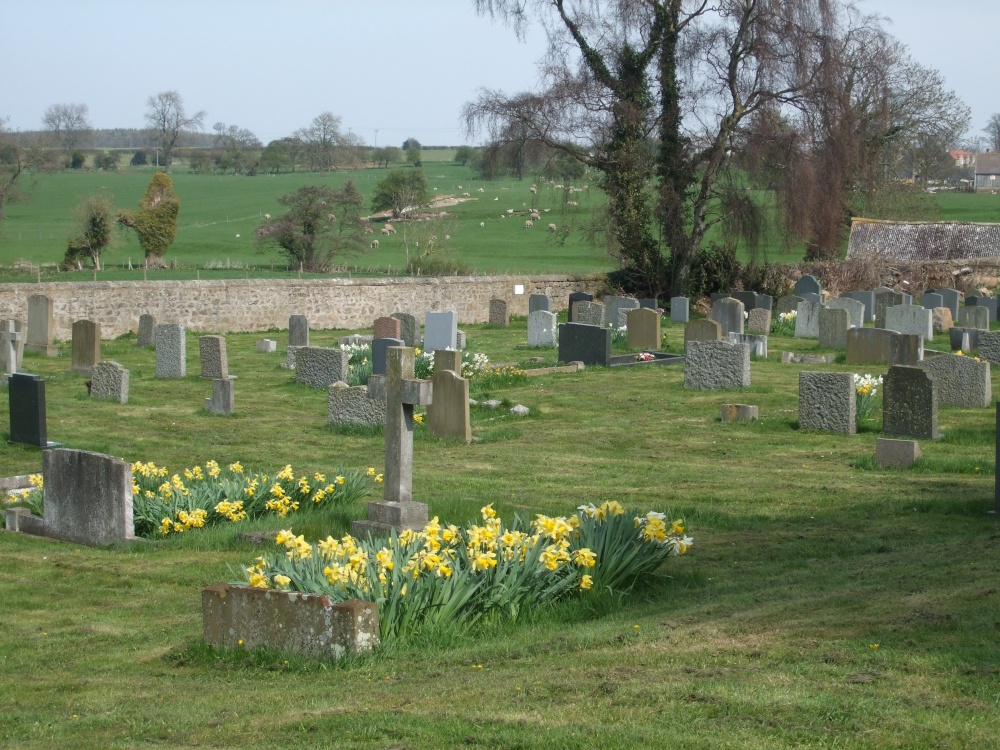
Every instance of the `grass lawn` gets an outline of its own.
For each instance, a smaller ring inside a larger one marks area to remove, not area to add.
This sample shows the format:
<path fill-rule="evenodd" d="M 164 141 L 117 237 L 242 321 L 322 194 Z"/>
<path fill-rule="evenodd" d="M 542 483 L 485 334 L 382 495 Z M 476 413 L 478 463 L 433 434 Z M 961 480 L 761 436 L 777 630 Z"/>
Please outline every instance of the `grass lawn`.
<path fill-rule="evenodd" d="M 737 392 L 687 392 L 681 367 L 589 368 L 580 373 L 542 376 L 488 395 L 538 411 L 524 420 L 477 413 L 472 446 L 416 434 L 413 494 L 445 522 L 464 523 L 490 502 L 503 516 L 570 513 L 579 504 L 608 500 L 685 519 L 696 544 L 686 557 L 671 559 L 660 582 L 621 602 L 596 596 L 535 613 L 516 628 L 503 623 L 392 645 L 338 665 L 270 653 L 215 652 L 200 645 L 202 586 L 234 577 L 229 568 L 250 563 L 259 552 L 221 528 L 118 548 L 100 549 L 0 533 L 0 623 L 6 636 L 0 648 L 0 744 L 13 748 L 254 747 L 375 748 L 986 748 L 996 744 L 1000 678 L 1000 525 L 993 516 L 994 410 L 940 408 L 941 441 L 922 441 L 923 459 L 908 471 L 872 468 L 878 421 L 853 436 L 801 432 L 797 424 L 798 365 L 781 365 L 780 351 L 817 352 L 816 341 L 770 337 L 771 359 L 752 362 L 753 387 Z M 293 375 L 279 366 L 285 333 L 227 335 L 230 372 L 236 375 L 236 414 L 217 418 L 201 410 L 211 384 L 198 378 L 197 337 L 188 338 L 188 378 L 155 380 L 154 354 L 126 338 L 104 344 L 103 355 L 131 369 L 130 402 L 125 406 L 88 400 L 82 376 L 69 373 L 68 345 L 53 360 L 25 355 L 25 370 L 46 376 L 49 438 L 73 447 L 165 464 L 174 472 L 213 459 L 272 471 L 290 462 L 298 473 L 383 465 L 382 436 L 325 427 L 326 393 L 293 383 Z M 465 325 L 470 348 L 499 362 L 556 357 L 552 351 L 527 349 L 524 319 L 507 328 Z M 339 537 L 365 510 L 360 505 L 257 525 Z M 2 444 L 0 476 L 39 470 L 39 451 Z M 760 421 L 721 424 L 720 405 L 735 402 L 759 405 Z M 279 354 L 257 354 L 254 343 L 261 335 L 279 339 Z M 668 350 L 682 347 L 682 327 L 664 324 Z M 314 344 L 331 343 L 348 331 L 313 331 Z M 0 425 L 8 420 L 6 399 L 0 406 Z M 845 364 L 812 369 L 851 371 Z"/>

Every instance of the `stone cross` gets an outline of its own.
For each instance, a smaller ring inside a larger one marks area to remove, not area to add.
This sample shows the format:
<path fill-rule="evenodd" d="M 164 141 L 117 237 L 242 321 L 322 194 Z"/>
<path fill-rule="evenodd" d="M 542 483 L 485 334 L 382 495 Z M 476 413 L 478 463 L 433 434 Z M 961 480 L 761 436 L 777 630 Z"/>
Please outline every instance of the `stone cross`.
<path fill-rule="evenodd" d="M 0 346 L 2 346 L 2 359 L 5 365 L 5 375 L 9 376 L 17 372 L 17 353 L 18 345 L 22 340 L 24 335 L 16 330 L 16 325 L 14 320 L 4 320 L 0 325 Z"/>

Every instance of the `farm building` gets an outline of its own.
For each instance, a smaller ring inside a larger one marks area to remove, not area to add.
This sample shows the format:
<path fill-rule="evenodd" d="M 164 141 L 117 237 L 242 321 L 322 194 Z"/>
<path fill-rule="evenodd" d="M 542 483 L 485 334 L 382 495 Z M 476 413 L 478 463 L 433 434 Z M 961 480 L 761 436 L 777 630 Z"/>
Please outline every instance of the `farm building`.
<path fill-rule="evenodd" d="M 977 192 L 1000 191 L 1000 152 L 977 153 L 975 165 L 975 188 Z"/>
<path fill-rule="evenodd" d="M 855 218 L 852 223 L 847 254 L 848 259 L 866 259 L 875 258 L 898 261 L 922 261 L 961 260 L 1000 257 L 1000 223 L 895 222 Z"/>

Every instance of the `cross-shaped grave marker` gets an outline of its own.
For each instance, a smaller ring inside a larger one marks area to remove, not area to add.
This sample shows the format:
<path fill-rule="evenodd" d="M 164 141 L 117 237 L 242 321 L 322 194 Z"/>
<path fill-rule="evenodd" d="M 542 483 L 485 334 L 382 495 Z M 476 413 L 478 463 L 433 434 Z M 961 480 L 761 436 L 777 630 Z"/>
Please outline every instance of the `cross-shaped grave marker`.
<path fill-rule="evenodd" d="M 415 349 L 410 347 L 390 347 L 387 352 L 384 495 L 383 500 L 369 503 L 367 520 L 355 521 L 352 525 L 352 535 L 361 537 L 367 534 L 378 535 L 405 528 L 422 529 L 428 521 L 427 504 L 412 502 L 412 483 L 414 406 L 432 404 L 432 384 L 430 380 L 423 380 L 414 378 Z"/>
<path fill-rule="evenodd" d="M 14 320 L 9 319 L 0 322 L 0 347 L 2 347 L 2 357 L 5 367 L 4 379 L 17 372 L 18 368 L 18 352 L 19 344 L 23 343 L 24 337 L 23 333 L 16 331 L 16 324 Z"/>

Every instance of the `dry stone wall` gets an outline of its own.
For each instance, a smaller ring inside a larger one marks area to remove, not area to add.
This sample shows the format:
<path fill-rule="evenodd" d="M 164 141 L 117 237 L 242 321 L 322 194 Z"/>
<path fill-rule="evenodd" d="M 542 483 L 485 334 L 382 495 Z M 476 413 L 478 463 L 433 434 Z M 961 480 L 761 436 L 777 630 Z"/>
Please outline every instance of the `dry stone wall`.
<path fill-rule="evenodd" d="M 29 296 L 42 293 L 53 301 L 54 339 L 69 340 L 73 321 L 85 319 L 99 321 L 104 338 L 113 338 L 138 329 L 139 315 L 150 314 L 160 323 L 175 323 L 197 332 L 244 332 L 286 328 L 291 314 L 304 314 L 312 329 L 369 328 L 375 318 L 398 312 L 412 313 L 420 324 L 426 311 L 457 311 L 460 323 L 487 323 L 491 298 L 507 300 L 510 314 L 527 316 L 530 294 L 547 294 L 553 301 L 554 311 L 565 308 L 569 294 L 574 291 L 599 292 L 606 281 L 603 275 L 547 275 L 539 276 L 515 276 L 349 279 L 286 279 L 95 282 L 0 284 L 0 319 L 26 317 Z M 514 294 L 517 286 L 523 287 L 523 294 Z"/>

